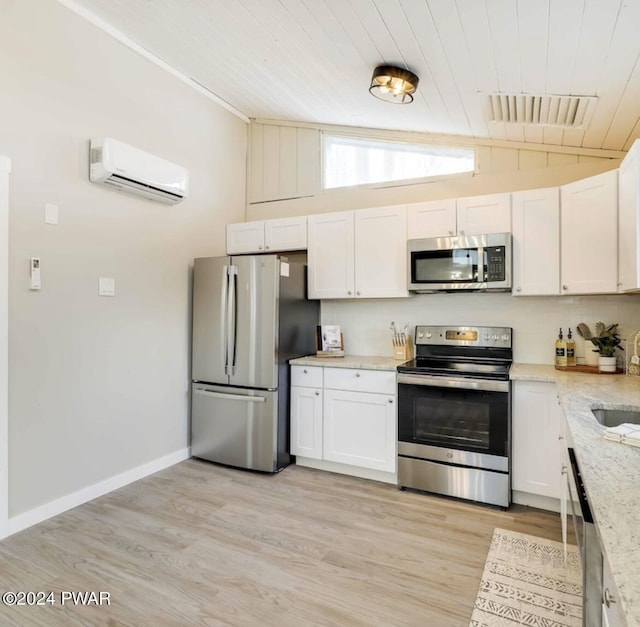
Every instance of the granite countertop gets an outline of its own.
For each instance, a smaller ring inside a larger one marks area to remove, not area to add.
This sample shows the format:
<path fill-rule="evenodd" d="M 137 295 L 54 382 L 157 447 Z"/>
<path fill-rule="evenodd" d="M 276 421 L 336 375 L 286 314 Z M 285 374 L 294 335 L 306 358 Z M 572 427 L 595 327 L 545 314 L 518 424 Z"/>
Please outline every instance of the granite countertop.
<path fill-rule="evenodd" d="M 555 381 L 561 406 L 566 416 L 576 455 L 603 549 L 603 554 L 610 568 L 617 591 L 619 609 L 629 625 L 640 625 L 640 448 L 605 440 L 603 436 L 605 428 L 596 421 L 591 411 L 593 407 L 628 409 L 640 409 L 640 377 L 575 373 L 556 370 L 551 366 L 513 364 L 511 379 L 520 380 Z"/>
<path fill-rule="evenodd" d="M 510 374 L 510 379 L 513 380 L 548 382 L 554 383 L 556 380 L 555 376 L 558 371 L 551 365 L 529 364 L 521 364 L 515 363 L 511 365 Z"/>
<path fill-rule="evenodd" d="M 396 360 L 392 357 L 380 356 L 369 356 L 347 355 L 343 357 L 319 357 L 313 355 L 305 357 L 296 358 L 289 361 L 290 365 L 319 366 L 339 368 L 346 368 L 395 371 L 397 366 L 405 362 L 401 360 Z"/>

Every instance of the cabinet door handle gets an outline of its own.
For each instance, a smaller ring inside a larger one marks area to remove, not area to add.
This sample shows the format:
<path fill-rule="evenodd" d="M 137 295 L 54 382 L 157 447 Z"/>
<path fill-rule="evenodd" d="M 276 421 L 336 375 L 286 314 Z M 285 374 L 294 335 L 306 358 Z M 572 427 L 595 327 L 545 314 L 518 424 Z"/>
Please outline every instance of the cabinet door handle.
<path fill-rule="evenodd" d="M 265 245 L 265 249 L 269 250 L 267 249 L 271 248 L 267 245 L 266 247 Z"/>
<path fill-rule="evenodd" d="M 517 287 L 516 290 L 517 292 L 521 292 L 521 287 Z"/>
<path fill-rule="evenodd" d="M 448 234 L 452 236 L 454 235 L 454 231 L 453 230 L 449 230 L 448 233 Z"/>
<path fill-rule="evenodd" d="M 566 464 L 563 463 L 562 465 L 561 474 L 563 475 L 567 475 L 567 468 Z"/>
<path fill-rule="evenodd" d="M 348 295 L 351 295 L 352 293 L 349 289 L 347 292 Z"/>
<path fill-rule="evenodd" d="M 616 603 L 615 599 L 610 593 L 608 588 L 607 587 L 604 591 L 603 596 L 603 600 L 607 608 L 609 608 L 612 604 Z"/>
<path fill-rule="evenodd" d="M 568 286 L 567 285 L 563 285 L 562 288 L 565 292 L 566 291 L 568 290 Z"/>
<path fill-rule="evenodd" d="M 361 376 L 359 372 L 356 372 L 355 375 L 356 377 L 360 377 Z"/>
<path fill-rule="evenodd" d="M 357 295 L 359 296 L 360 295 L 360 291 L 357 291 L 356 294 Z"/>
<path fill-rule="evenodd" d="M 308 370 L 307 369 L 303 369 L 303 373 L 306 374 L 308 373 Z"/>
<path fill-rule="evenodd" d="M 393 399 L 388 399 L 388 403 L 391 403 L 389 404 L 393 403 Z"/>
<path fill-rule="evenodd" d="M 258 247 L 258 250 L 262 250 L 262 246 L 260 244 Z"/>
<path fill-rule="evenodd" d="M 315 391 L 315 395 L 318 396 L 319 396 L 319 391 Z"/>

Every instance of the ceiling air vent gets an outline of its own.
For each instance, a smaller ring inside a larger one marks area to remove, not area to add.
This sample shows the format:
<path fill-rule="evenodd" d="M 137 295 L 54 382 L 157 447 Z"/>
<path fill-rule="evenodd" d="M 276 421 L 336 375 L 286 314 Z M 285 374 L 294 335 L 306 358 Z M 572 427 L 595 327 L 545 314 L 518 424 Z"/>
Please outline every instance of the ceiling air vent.
<path fill-rule="evenodd" d="M 597 97 L 591 96 L 572 96 L 513 94 L 496 93 L 488 95 L 489 122 L 538 126 L 555 126 L 573 128 L 585 127 L 590 119 Z"/>

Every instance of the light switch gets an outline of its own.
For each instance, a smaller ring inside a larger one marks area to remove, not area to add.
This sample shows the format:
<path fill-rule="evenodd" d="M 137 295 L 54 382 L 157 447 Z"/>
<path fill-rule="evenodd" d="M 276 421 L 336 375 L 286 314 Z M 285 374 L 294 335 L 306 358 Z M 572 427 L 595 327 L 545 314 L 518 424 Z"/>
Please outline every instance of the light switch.
<path fill-rule="evenodd" d="M 99 278 L 99 296 L 115 296 L 115 278 Z"/>
<path fill-rule="evenodd" d="M 58 206 L 54 204 L 46 203 L 45 206 L 45 223 L 54 225 L 58 225 Z"/>

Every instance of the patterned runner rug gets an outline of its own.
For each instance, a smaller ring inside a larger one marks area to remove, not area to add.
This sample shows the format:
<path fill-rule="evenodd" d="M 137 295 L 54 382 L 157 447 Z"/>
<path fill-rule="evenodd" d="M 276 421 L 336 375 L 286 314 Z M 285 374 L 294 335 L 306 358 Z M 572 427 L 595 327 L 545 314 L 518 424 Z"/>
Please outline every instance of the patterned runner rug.
<path fill-rule="evenodd" d="M 496 528 L 491 543 L 471 620 L 470 627 L 508 627 L 524 625 L 534 627 L 580 627 L 582 619 L 582 575 L 579 555 L 575 546 L 569 546 L 566 562 L 562 543 Z"/>

